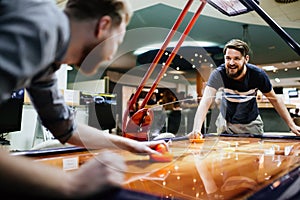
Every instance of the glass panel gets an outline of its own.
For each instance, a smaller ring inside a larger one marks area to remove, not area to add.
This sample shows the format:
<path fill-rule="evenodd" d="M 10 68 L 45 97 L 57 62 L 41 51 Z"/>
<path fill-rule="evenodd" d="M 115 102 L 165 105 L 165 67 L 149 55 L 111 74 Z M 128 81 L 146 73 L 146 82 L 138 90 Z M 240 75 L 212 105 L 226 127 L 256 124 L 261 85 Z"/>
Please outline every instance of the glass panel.
<path fill-rule="evenodd" d="M 214 7 L 224 14 L 228 15 L 229 16 L 233 16 L 245 13 L 253 10 L 249 7 L 247 7 L 242 3 L 238 0 L 208 0 L 207 2 Z M 257 1 L 256 1 L 257 3 L 259 2 Z"/>

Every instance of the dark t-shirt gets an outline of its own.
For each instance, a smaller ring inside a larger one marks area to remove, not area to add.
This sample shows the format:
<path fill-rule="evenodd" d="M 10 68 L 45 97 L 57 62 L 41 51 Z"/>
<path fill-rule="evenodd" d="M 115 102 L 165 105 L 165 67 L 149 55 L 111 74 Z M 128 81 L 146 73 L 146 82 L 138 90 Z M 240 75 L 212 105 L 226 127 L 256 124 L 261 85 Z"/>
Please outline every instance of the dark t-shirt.
<path fill-rule="evenodd" d="M 230 78 L 226 75 L 226 71 L 224 63 L 223 64 L 215 69 L 212 73 L 208 80 L 207 85 L 216 89 L 222 89 L 223 91 L 221 103 L 220 110 L 224 118 L 229 122 L 235 124 L 245 124 L 249 123 L 257 118 L 259 111 L 257 106 L 256 99 L 257 91 L 260 90 L 263 94 L 272 91 L 272 86 L 270 81 L 266 73 L 261 69 L 254 65 L 250 64 L 246 64 L 247 70 L 245 78 L 241 81 L 237 81 Z"/>

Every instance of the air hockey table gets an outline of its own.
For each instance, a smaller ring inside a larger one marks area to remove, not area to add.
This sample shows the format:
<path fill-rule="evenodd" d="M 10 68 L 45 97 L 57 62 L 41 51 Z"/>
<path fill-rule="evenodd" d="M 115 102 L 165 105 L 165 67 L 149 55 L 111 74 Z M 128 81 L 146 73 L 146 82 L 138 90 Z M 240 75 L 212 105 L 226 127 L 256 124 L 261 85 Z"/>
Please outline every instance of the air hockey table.
<path fill-rule="evenodd" d="M 298 137 L 274 137 L 270 136 L 266 137 L 228 136 L 211 136 L 207 135 L 202 143 L 194 143 L 187 140 L 173 141 L 170 146 L 170 151 L 173 155 L 172 161 L 168 162 L 155 162 L 150 160 L 148 155 L 139 155 L 121 150 L 116 150 L 116 152 L 123 156 L 127 164 L 126 179 L 121 189 L 123 198 L 115 198 L 118 199 L 180 199 L 184 200 L 201 199 L 289 199 L 300 199 L 300 141 Z M 88 150 L 83 148 L 73 147 L 66 147 L 64 148 L 58 148 L 12 153 L 17 156 L 27 156 L 33 159 L 33 162 L 39 162 L 59 167 L 66 171 L 78 169 L 85 162 L 99 153 L 99 150 Z M 130 197 L 125 198 L 128 193 Z"/>

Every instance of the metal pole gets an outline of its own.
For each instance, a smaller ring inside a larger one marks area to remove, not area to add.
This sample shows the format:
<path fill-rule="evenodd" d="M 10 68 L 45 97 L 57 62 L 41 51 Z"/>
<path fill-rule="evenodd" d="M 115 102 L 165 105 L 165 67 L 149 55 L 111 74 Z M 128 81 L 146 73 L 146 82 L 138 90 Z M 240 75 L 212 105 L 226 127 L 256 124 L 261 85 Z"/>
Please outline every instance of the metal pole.
<path fill-rule="evenodd" d="M 266 23 L 268 23 L 271 28 L 290 46 L 299 56 L 300 54 L 300 45 L 283 29 L 257 4 L 254 0 L 241 0 L 239 1 L 247 7 L 249 7 L 256 11 L 256 13 L 260 15 Z"/>

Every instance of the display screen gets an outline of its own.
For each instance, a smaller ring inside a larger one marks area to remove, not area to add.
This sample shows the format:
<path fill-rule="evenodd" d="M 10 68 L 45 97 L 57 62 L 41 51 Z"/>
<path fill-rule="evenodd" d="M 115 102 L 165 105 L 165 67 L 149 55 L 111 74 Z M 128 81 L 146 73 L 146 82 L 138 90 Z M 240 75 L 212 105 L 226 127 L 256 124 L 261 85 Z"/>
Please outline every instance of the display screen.
<path fill-rule="evenodd" d="M 288 92 L 289 98 L 298 98 L 299 94 L 298 96 L 298 90 L 296 89 L 292 90 L 289 90 Z"/>
<path fill-rule="evenodd" d="M 7 133 L 21 130 L 21 124 L 23 107 L 24 99 L 24 89 L 22 89 L 12 93 L 11 98 L 0 105 L 0 133 Z"/>

